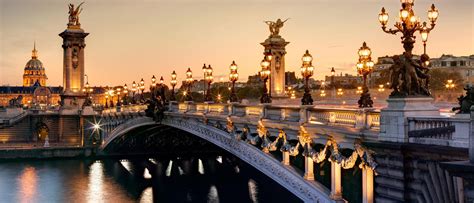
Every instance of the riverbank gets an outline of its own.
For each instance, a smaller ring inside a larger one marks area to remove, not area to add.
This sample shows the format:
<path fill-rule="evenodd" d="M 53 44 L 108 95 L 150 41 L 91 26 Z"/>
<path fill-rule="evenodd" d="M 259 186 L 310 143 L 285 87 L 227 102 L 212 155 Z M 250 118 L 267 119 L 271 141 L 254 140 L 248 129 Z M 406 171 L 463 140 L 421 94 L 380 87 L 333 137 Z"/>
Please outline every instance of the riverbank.
<path fill-rule="evenodd" d="M 43 147 L 39 148 L 12 148 L 0 149 L 0 160 L 23 159 L 40 159 L 61 158 L 78 158 L 93 157 L 97 155 L 97 148 L 93 147 Z"/>

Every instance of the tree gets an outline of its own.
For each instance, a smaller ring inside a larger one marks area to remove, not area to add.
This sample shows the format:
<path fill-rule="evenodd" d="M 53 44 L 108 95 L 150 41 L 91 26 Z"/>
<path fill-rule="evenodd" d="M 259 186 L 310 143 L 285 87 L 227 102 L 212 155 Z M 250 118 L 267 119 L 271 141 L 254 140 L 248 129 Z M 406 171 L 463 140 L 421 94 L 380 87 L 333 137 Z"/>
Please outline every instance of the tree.
<path fill-rule="evenodd" d="M 445 70 L 439 69 L 431 69 L 429 73 L 431 77 L 430 80 L 430 88 L 433 90 L 444 90 L 446 89 L 446 85 L 448 80 L 453 80 L 454 88 L 454 90 L 461 90 L 463 87 L 463 79 L 460 73 L 456 71 Z"/>

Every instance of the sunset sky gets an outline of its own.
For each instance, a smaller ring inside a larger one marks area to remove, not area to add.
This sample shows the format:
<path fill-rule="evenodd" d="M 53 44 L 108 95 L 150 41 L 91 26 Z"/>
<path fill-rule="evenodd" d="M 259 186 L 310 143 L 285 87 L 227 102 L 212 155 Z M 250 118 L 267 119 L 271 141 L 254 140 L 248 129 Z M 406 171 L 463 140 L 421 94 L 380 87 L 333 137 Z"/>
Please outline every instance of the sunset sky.
<path fill-rule="evenodd" d="M 355 64 L 358 58 L 357 51 L 365 40 L 373 52 L 373 58 L 401 53 L 400 33 L 396 36 L 383 33 L 377 18 L 381 7 L 385 7 L 390 14 L 389 26 L 393 25 L 397 17 L 400 6 L 399 0 L 246 0 L 86 0 L 80 19 L 83 29 L 91 34 L 86 38 L 85 67 L 91 85 L 121 85 L 144 78 L 148 83 L 152 74 L 157 77 L 164 76 L 168 85 L 171 71 L 176 70 L 179 80 L 183 79 L 187 67 L 191 67 L 196 78 L 202 77 L 202 63 L 211 64 L 215 71 L 214 76 L 227 76 L 231 62 L 235 60 L 239 67 L 240 81 L 246 81 L 248 75 L 254 74 L 260 69 L 259 63 L 262 58 L 263 47 L 259 43 L 264 41 L 269 35 L 268 26 L 262 21 L 290 18 L 281 30 L 280 35 L 287 40 L 286 71 L 299 71 L 301 57 L 307 48 L 314 57 L 315 79 L 322 79 L 334 66 L 337 72 L 355 74 Z M 0 85 L 21 85 L 24 65 L 31 58 L 32 42 L 36 41 L 39 57 L 45 66 L 49 85 L 62 85 L 62 39 L 57 35 L 66 28 L 68 17 L 68 2 L 79 4 L 81 1 L 47 0 L 0 0 Z M 474 54 L 474 0 L 415 0 L 415 12 L 423 21 L 427 19 L 427 11 L 431 3 L 435 3 L 440 13 L 436 28 L 430 34 L 427 49 L 430 57 L 438 57 L 442 54 L 467 55 Z M 415 43 L 415 53 L 423 52 L 421 43 Z"/>

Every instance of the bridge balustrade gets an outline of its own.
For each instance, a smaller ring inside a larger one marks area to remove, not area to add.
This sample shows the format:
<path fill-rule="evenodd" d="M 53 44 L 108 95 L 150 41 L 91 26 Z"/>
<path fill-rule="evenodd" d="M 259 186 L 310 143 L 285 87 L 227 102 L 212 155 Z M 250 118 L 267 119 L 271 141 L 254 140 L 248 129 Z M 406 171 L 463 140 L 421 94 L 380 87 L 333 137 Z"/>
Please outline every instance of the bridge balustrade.
<path fill-rule="evenodd" d="M 412 143 L 423 144 L 431 144 L 445 146 L 459 147 L 464 148 L 468 148 L 470 130 L 469 128 L 470 122 L 470 118 L 454 117 L 444 117 L 441 116 L 437 117 L 408 117 L 408 142 Z"/>

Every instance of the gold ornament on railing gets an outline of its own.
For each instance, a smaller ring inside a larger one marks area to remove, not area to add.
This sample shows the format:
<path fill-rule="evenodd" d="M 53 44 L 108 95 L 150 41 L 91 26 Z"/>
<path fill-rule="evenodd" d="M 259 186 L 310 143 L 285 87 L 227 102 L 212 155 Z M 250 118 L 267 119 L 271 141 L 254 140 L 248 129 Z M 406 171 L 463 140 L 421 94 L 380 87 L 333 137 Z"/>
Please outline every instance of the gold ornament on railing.
<path fill-rule="evenodd" d="M 235 127 L 233 123 L 233 121 L 232 121 L 230 116 L 227 117 L 227 121 L 226 128 L 228 133 L 233 133 L 235 129 Z"/>

